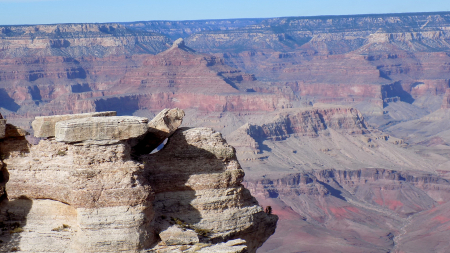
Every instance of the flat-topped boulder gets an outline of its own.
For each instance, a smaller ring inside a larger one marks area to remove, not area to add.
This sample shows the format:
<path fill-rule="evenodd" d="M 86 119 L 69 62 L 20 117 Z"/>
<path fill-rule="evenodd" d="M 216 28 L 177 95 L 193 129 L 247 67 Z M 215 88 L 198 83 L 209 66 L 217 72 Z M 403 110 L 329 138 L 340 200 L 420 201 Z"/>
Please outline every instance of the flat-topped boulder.
<path fill-rule="evenodd" d="M 148 130 L 148 119 L 143 117 L 127 116 L 111 116 L 109 117 L 94 117 L 74 119 L 57 122 L 55 126 L 55 137 L 56 141 L 69 143 L 90 141 L 99 142 L 111 142 L 135 138 L 145 135 Z"/>
<path fill-rule="evenodd" d="M 32 123 L 32 127 L 34 131 L 34 137 L 42 137 L 46 138 L 55 136 L 55 126 L 57 122 L 75 119 L 98 117 L 115 116 L 117 115 L 115 111 L 106 111 L 104 112 L 96 112 L 90 113 L 74 114 L 60 115 L 48 116 L 44 116 L 36 117 Z"/>

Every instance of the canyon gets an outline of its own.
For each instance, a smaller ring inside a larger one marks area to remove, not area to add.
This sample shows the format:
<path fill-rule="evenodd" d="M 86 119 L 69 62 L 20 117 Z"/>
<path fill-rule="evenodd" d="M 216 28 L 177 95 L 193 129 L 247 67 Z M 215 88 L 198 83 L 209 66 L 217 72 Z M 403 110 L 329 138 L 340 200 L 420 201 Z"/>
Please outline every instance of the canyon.
<path fill-rule="evenodd" d="M 446 252 L 449 225 L 448 210 L 450 170 L 450 14 L 446 12 L 431 13 L 377 14 L 365 15 L 186 21 L 154 21 L 108 24 L 69 24 L 14 26 L 0 26 L 0 112 L 8 122 L 31 133 L 25 137 L 32 151 L 2 160 L 8 170 L 20 170 L 28 156 L 41 161 L 56 145 L 71 155 L 53 158 L 61 160 L 83 151 L 83 147 L 47 139 L 30 122 L 55 115 L 118 112 L 116 117 L 131 116 L 152 119 L 163 109 L 178 107 L 185 111 L 182 126 L 196 127 L 203 130 L 181 130 L 175 133 L 160 151 L 149 155 L 157 144 L 111 144 L 108 158 L 95 157 L 89 170 L 96 170 L 95 159 L 108 159 L 129 170 L 146 171 L 155 176 L 139 186 L 151 185 L 153 206 L 148 211 L 158 235 L 168 243 L 157 250 L 170 250 L 171 232 L 181 238 L 192 238 L 174 229 L 164 235 L 171 217 L 177 217 L 180 224 L 196 224 L 199 230 L 211 226 L 217 231 L 210 239 L 219 247 L 247 245 L 253 251 L 267 239 L 258 252 Z M 279 219 L 276 232 L 269 238 L 256 243 L 243 232 L 230 232 L 225 228 L 228 221 L 239 227 L 231 212 L 246 216 L 252 193 L 262 207 L 270 206 Z M 222 172 L 197 172 L 193 154 L 209 160 L 209 155 L 194 153 L 205 141 L 205 133 L 215 140 L 206 142 L 234 146 L 241 169 L 237 168 L 226 154 L 217 155 L 229 166 Z M 217 204 L 206 204 L 205 196 L 215 197 L 227 193 Z M 72 214 L 77 206 L 66 199 L 59 198 Z M 28 200 L 7 194 L 19 207 Z M 223 143 L 209 128 L 221 133 L 228 144 Z M 182 169 L 171 160 L 172 155 L 185 165 Z M 17 181 L 9 181 L 2 188 L 17 187 Z M 216 222 L 209 212 L 224 213 Z M 188 191 L 183 200 L 175 195 L 179 191 Z M 128 161 L 113 157 L 129 157 L 135 164 L 125 165 Z M 164 133 L 154 132 L 159 139 L 169 138 Z M 42 191 L 36 191 L 27 198 L 34 199 Z M 66 224 L 75 229 L 77 223 L 72 220 Z M 129 204 L 104 204 L 110 208 Z M 165 182 L 176 179 L 169 189 Z M 74 133 L 65 132 L 63 136 L 76 137 Z M 112 175 L 103 175 L 113 181 L 118 179 Z M 99 173 L 93 177 L 94 181 L 104 176 Z M 188 146 L 178 146 L 187 140 Z"/>

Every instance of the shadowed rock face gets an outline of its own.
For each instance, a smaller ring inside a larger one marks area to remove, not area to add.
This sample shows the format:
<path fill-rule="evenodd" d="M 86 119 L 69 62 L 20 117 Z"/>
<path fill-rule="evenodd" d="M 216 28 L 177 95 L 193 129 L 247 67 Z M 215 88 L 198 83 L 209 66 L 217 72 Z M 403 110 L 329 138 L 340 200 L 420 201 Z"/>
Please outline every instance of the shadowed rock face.
<path fill-rule="evenodd" d="M 154 225 L 157 230 L 162 231 L 166 230 L 174 220 L 179 220 L 196 229 L 208 229 L 208 236 L 200 238 L 202 242 L 212 243 L 219 242 L 229 239 L 241 238 L 247 241 L 248 252 L 254 252 L 275 230 L 276 216 L 266 214 L 246 189 L 241 184 L 244 174 L 236 158 L 234 148 L 227 144 L 219 133 L 207 128 L 179 129 L 169 140 L 162 150 L 154 154 L 140 157 L 145 163 L 148 179 L 155 192 L 155 200 L 153 206 L 155 213 Z"/>
<path fill-rule="evenodd" d="M 93 122 L 121 122 L 121 127 L 134 126 L 134 122 L 129 122 L 129 117 L 108 116 L 78 118 L 71 128 L 73 132 L 85 132 L 83 140 L 60 142 L 52 138 L 40 141 L 38 145 L 30 145 L 20 131 L 0 140 L 1 165 L 0 189 L 3 196 L 0 205 L 0 216 L 4 230 L 0 235 L 2 242 L 0 250 L 12 251 L 57 252 L 67 250 L 71 252 L 110 252 L 114 251 L 141 252 L 148 250 L 175 250 L 181 247 L 206 247 L 191 245 L 200 242 L 214 244 L 225 252 L 254 252 L 275 231 L 277 216 L 266 214 L 246 189 L 241 184 L 244 174 L 236 158 L 234 148 L 228 145 L 219 133 L 207 128 L 197 128 L 179 131 L 172 135 L 181 123 L 184 112 L 178 109 L 166 109 L 147 126 L 147 118 L 144 123 L 145 130 L 137 136 L 131 134 L 125 138 L 110 137 L 113 142 L 105 143 L 92 133 L 98 130 Z M 164 149 L 154 154 L 137 157 L 132 156 L 132 149 L 141 141 L 147 141 L 143 136 L 157 130 L 165 135 L 152 135 L 155 143 L 161 142 L 169 136 L 169 141 Z M 54 123 L 57 138 L 60 125 L 71 124 L 74 120 L 67 117 L 57 117 L 60 121 Z M 170 239 L 178 232 L 180 239 Z"/>

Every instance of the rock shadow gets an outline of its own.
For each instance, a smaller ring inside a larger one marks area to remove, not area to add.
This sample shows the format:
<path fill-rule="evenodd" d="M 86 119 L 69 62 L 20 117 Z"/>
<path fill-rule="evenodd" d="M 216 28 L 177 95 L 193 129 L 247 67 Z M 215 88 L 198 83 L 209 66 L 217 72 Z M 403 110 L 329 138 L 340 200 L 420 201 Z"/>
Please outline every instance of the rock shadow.
<path fill-rule="evenodd" d="M 1 161 L 0 166 L 1 170 L 0 177 L 0 191 L 1 189 L 0 198 L 0 252 L 12 252 L 20 250 L 19 245 L 23 228 L 26 224 L 26 218 L 32 206 L 32 200 L 24 196 L 22 196 L 12 201 L 8 200 L 7 193 L 5 190 L 6 185 L 9 180 L 9 173 L 7 169 L 8 165 L 4 160 L 8 158 L 14 151 L 19 155 L 25 155 L 25 153 L 29 153 L 29 145 L 24 136 L 20 136 L 19 129 L 11 125 L 7 124 L 6 135 L 16 137 L 9 137 L 0 140 L 0 157 Z"/>
<path fill-rule="evenodd" d="M 382 88 L 383 99 L 388 98 L 390 98 L 399 97 L 401 101 L 411 104 L 415 101 L 411 94 L 404 90 L 401 84 L 401 82 L 394 82 L 393 84 L 387 85 L 383 85 Z"/>
<path fill-rule="evenodd" d="M 0 252 L 11 252 L 20 251 L 19 245 L 21 238 L 21 233 L 25 231 L 23 227 L 26 225 L 27 220 L 26 218 L 32 206 L 32 200 L 28 198 L 23 196 L 18 199 L 10 201 L 8 199 L 4 198 L 0 204 Z"/>
<path fill-rule="evenodd" d="M 202 219 L 201 213 L 192 203 L 196 201 L 202 201 L 196 189 L 206 189 L 233 188 L 239 191 L 240 204 L 238 208 L 242 208 L 259 205 L 257 201 L 241 184 L 242 178 L 237 179 L 238 183 L 225 180 L 218 182 L 219 173 L 226 174 L 228 159 L 219 159 L 217 151 L 213 152 L 189 144 L 182 133 L 188 129 L 180 129 L 169 138 L 167 143 L 159 152 L 138 157 L 145 166 L 145 175 L 156 196 L 153 205 L 155 214 L 153 224 L 158 234 L 174 224 L 195 230 L 196 226 Z M 207 236 L 199 236 L 201 242 L 217 243 L 236 238 L 246 238 L 250 236 L 259 236 L 257 242 L 250 242 L 256 240 L 249 240 L 249 243 L 256 243 L 250 247 L 258 247 L 271 235 L 275 231 L 277 216 L 264 213 L 261 208 L 261 212 L 253 214 L 252 220 L 268 221 L 255 224 L 244 230 L 224 237 L 216 237 L 212 239 Z M 209 205 L 214 203 L 205 203 L 205 209 Z M 195 181 L 195 189 L 191 187 Z M 230 160 L 236 159 L 235 155 Z M 211 173 L 211 177 L 205 176 Z"/>
<path fill-rule="evenodd" d="M 155 214 L 153 222 L 157 234 L 176 224 L 180 226 L 192 227 L 202 219 L 200 212 L 191 204 L 197 197 L 196 192 L 188 183 L 191 176 L 200 174 L 219 173 L 224 170 L 224 165 L 222 161 L 217 159 L 213 153 L 188 144 L 181 134 L 175 133 L 173 137 L 168 138 L 166 145 L 157 153 L 142 155 L 138 158 L 144 165 L 146 178 L 155 193 L 155 199 L 153 203 L 153 207 Z M 200 166 L 199 161 L 204 161 L 209 166 Z M 145 152 L 149 151 L 148 147 L 144 147 Z"/>
<path fill-rule="evenodd" d="M 333 187 L 328 184 L 325 183 L 318 180 L 316 181 L 327 189 L 331 196 L 335 197 L 344 201 L 348 201 L 342 196 L 342 191 L 339 190 Z"/>
<path fill-rule="evenodd" d="M 10 156 L 14 154 L 15 155 L 24 156 L 30 152 L 30 145 L 25 136 L 19 136 L 15 137 L 9 137 L 4 139 L 0 139 L 0 159 L 6 159 L 10 157 Z M 6 130 L 11 130 L 10 134 L 17 130 L 17 128 L 11 128 L 11 127 Z M 7 126 L 9 125 L 8 123 Z"/>
<path fill-rule="evenodd" d="M 9 95 L 6 91 L 5 89 L 0 89 L 0 107 L 2 107 L 10 111 L 17 112 L 20 108 L 20 107 Z"/>

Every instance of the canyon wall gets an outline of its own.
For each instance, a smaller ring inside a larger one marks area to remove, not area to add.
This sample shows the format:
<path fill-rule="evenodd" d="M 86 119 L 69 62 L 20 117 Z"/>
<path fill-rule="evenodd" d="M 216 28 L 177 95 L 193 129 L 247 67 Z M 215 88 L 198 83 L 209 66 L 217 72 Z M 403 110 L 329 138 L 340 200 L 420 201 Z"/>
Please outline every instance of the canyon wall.
<path fill-rule="evenodd" d="M 402 105 L 406 120 L 419 117 L 405 111 L 419 111 L 421 115 L 436 110 L 440 106 L 433 98 L 442 97 L 449 86 L 450 77 L 448 43 L 449 13 L 425 13 L 281 18 L 202 21 L 155 21 L 114 24 L 67 24 L 24 26 L 2 26 L 0 35 L 0 92 L 2 113 L 26 127 L 24 123 L 39 115 L 90 112 L 104 110 L 121 103 L 124 107 L 114 108 L 122 115 L 131 114 L 138 110 L 157 111 L 167 107 L 193 108 L 208 112 L 223 111 L 272 110 L 289 107 L 293 104 L 322 102 L 349 105 L 360 110 L 372 124 L 382 125 L 398 120 L 398 116 L 385 107 Z M 170 44 L 178 37 L 183 37 L 185 42 L 176 43 L 179 50 L 170 50 Z M 265 104 L 253 96 L 266 94 L 271 102 Z M 192 95 L 200 93 L 228 94 L 222 97 Z M 230 93 L 240 93 L 246 98 L 230 97 Z M 215 56 L 199 55 L 213 52 Z"/>
<path fill-rule="evenodd" d="M 449 221 L 448 217 L 449 119 L 448 112 L 450 81 L 449 12 L 396 14 L 188 21 L 155 21 L 112 24 L 68 24 L 0 27 L 0 111 L 10 122 L 32 131 L 30 123 L 36 116 L 107 111 L 150 118 L 166 107 L 178 107 L 186 110 L 185 124 L 203 128 L 178 130 L 158 153 L 148 154 L 155 147 L 151 136 L 118 142 L 86 143 L 85 136 L 101 136 L 100 133 L 78 136 L 69 131 L 77 122 L 64 125 L 62 136 L 71 136 L 81 143 L 59 142 L 51 138 L 33 146 L 25 141 L 25 133 L 0 119 L 0 137 L 5 132 L 2 142 L 8 144 L 1 162 L 2 172 L 0 188 L 10 200 L 1 214 L 5 231 L 25 231 L 4 234 L 9 247 L 27 248 L 31 246 L 41 228 L 49 233 L 48 241 L 56 251 L 63 248 L 78 250 L 81 242 L 99 249 L 106 244 L 117 245 L 123 239 L 110 237 L 111 242 L 106 242 L 94 232 L 100 225 L 111 236 L 127 231 L 134 231 L 122 246 L 134 250 L 149 246 L 154 251 L 188 250 L 203 252 L 256 250 L 273 230 L 274 216 L 265 214 L 241 183 L 247 186 L 263 206 L 281 217 L 277 231 L 258 252 L 310 251 L 377 252 L 412 252 L 445 251 Z M 229 144 L 236 147 L 236 155 L 217 133 L 207 127 L 222 131 Z M 121 195 L 122 189 L 137 191 L 135 200 Z M 95 126 L 117 126 L 117 121 L 103 121 Z M 168 138 L 167 131 L 152 132 L 160 139 Z M 41 166 L 51 170 L 58 176 L 50 179 Z M 101 212 L 93 212 L 94 205 L 105 205 Z M 43 190 L 51 186 L 54 200 Z M 101 224 L 94 223 L 98 217 L 106 218 Z M 130 201 L 134 208 L 122 210 Z M 82 119 L 83 124 L 95 124 L 90 120 Z M 209 172 L 201 163 L 211 166 Z M 115 183 L 102 183 L 103 178 Z M 26 137 L 36 144 L 38 139 Z M 113 169 L 98 170 L 109 165 Z M 89 155 L 101 150 L 95 157 Z M 137 120 L 135 127 L 144 122 Z"/>

